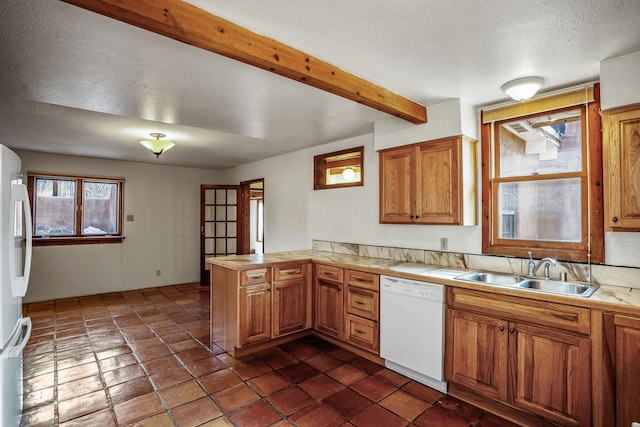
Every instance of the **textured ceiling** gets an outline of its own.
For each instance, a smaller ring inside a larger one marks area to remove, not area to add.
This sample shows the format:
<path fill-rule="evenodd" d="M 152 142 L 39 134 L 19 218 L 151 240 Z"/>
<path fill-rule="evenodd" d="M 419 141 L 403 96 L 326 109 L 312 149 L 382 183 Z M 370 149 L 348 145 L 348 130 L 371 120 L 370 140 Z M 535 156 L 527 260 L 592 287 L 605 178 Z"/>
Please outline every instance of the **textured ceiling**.
<path fill-rule="evenodd" d="M 4 0 L 0 5 L 0 142 L 12 148 L 65 154 L 221 169 L 308 147 L 371 132 L 375 121 L 389 115 L 310 87 L 55 0 Z M 583 0 L 440 1 L 430 0 L 373 1 L 369 0 L 286 0 L 239 0 L 223 2 L 189 0 L 194 5 L 312 55 L 420 103 L 429 104 L 456 97 L 473 106 L 505 100 L 499 87 L 506 81 L 531 74 L 546 78 L 545 90 L 598 79 L 599 61 L 640 49 L 640 2 L 636 0 L 599 1 Z M 158 159 L 136 142 L 152 132 L 163 132 L 178 145 Z"/>

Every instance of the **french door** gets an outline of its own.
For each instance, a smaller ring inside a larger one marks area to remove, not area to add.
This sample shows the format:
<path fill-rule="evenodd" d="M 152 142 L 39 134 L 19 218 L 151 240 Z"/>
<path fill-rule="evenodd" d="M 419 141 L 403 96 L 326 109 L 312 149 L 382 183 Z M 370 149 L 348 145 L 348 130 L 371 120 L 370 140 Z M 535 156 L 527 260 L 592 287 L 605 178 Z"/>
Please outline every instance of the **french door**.
<path fill-rule="evenodd" d="M 201 185 L 201 285 L 209 285 L 210 275 L 210 265 L 205 262 L 206 258 L 244 253 L 242 240 L 244 223 L 243 200 L 243 185 Z"/>

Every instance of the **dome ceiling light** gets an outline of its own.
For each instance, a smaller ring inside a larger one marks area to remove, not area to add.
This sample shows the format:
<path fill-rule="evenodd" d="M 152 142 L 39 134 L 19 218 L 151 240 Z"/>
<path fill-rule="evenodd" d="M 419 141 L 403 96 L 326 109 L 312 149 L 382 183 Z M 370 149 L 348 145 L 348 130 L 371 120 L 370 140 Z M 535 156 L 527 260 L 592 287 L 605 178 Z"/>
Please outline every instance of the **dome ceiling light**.
<path fill-rule="evenodd" d="M 533 97 L 542 86 L 544 83 L 544 79 L 540 77 L 524 77 L 505 83 L 501 88 L 506 94 L 516 101 L 524 101 Z"/>

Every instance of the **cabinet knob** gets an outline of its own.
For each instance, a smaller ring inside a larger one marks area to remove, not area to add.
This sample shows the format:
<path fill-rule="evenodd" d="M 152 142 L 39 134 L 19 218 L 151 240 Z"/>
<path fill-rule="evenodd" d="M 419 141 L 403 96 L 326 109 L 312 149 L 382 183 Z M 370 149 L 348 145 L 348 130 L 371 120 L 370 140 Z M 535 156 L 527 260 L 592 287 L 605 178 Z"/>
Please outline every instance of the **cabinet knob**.
<path fill-rule="evenodd" d="M 614 223 L 618 222 L 618 217 L 616 216 L 615 215 L 612 219 L 612 220 Z"/>
<path fill-rule="evenodd" d="M 416 215 L 415 218 L 418 219 L 419 219 L 419 215 Z"/>
<path fill-rule="evenodd" d="M 510 333 L 514 333 L 515 332 L 515 328 L 510 328 L 509 331 Z"/>
<path fill-rule="evenodd" d="M 500 326 L 500 331 L 504 331 L 505 327 L 504 326 Z"/>
<path fill-rule="evenodd" d="M 280 291 L 282 289 L 280 287 L 276 287 L 276 290 Z"/>
<path fill-rule="evenodd" d="M 410 219 L 413 219 L 414 217 L 415 216 L 411 214 L 410 217 Z"/>

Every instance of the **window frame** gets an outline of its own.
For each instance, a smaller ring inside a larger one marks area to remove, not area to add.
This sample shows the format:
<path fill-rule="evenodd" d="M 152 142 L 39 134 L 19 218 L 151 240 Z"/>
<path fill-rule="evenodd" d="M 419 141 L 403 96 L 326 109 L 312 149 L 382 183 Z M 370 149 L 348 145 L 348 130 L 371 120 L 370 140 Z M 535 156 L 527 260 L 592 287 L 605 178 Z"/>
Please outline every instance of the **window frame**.
<path fill-rule="evenodd" d="M 360 186 L 364 186 L 364 146 L 352 148 L 314 156 L 314 190 L 351 187 Z M 350 167 L 359 173 L 359 179 L 348 182 L 328 183 L 326 177 L 327 171 L 349 169 Z M 340 160 L 336 159 L 342 157 L 345 159 Z"/>
<path fill-rule="evenodd" d="M 534 258 L 553 257 L 562 260 L 577 262 L 604 262 L 604 226 L 602 176 L 602 139 L 599 94 L 599 84 L 593 87 L 593 100 L 579 103 L 563 104 L 566 100 L 565 94 L 534 100 L 543 105 L 542 109 L 531 108 L 529 112 L 521 103 L 516 106 L 518 113 L 501 119 L 485 119 L 485 111 L 481 111 L 482 163 L 482 250 L 484 254 L 525 257 L 530 250 Z M 524 179 L 496 177 L 499 164 L 498 133 L 496 129 L 502 123 L 550 112 L 567 110 L 581 108 L 582 128 L 583 171 L 576 172 L 542 175 Z M 524 181 L 531 182 L 563 178 L 580 178 L 581 182 L 582 216 L 583 222 L 580 242 L 566 242 L 539 240 L 505 239 L 498 235 L 500 216 L 498 194 L 498 183 Z"/>
<path fill-rule="evenodd" d="M 92 244 L 121 243 L 124 239 L 123 231 L 124 209 L 124 185 L 125 179 L 121 177 L 113 177 L 67 174 L 40 172 L 28 172 L 28 189 L 33 221 L 33 236 L 32 240 L 33 246 L 73 245 Z M 35 196 L 37 179 L 53 179 L 75 181 L 76 185 L 75 204 L 75 210 L 74 214 L 75 226 L 74 234 L 65 236 L 36 236 L 35 231 L 36 223 L 35 219 L 36 209 L 36 200 Z M 83 219 L 84 186 L 85 182 L 100 182 L 117 185 L 118 197 L 117 232 L 103 235 L 93 235 L 89 234 L 85 235 L 82 232 Z"/>

